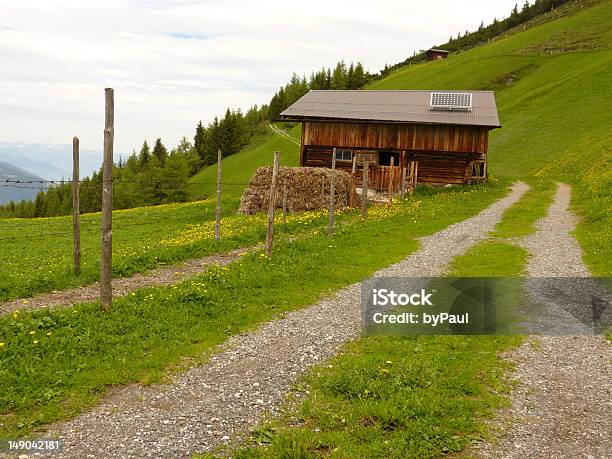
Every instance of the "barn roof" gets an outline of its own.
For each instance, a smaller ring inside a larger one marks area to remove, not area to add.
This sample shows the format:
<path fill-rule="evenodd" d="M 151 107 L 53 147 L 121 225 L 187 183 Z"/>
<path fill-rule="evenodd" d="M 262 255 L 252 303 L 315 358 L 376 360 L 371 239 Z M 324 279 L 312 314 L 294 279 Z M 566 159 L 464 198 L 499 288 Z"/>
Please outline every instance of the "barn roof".
<path fill-rule="evenodd" d="M 431 48 L 426 51 L 428 52 L 448 53 L 450 53 L 450 51 L 441 49 L 433 48 Z"/>
<path fill-rule="evenodd" d="M 455 91 L 407 90 L 311 90 L 279 115 L 282 120 L 303 121 L 326 120 L 389 123 L 464 125 L 494 128 L 501 127 L 498 116 L 494 93 L 490 91 Z M 458 93 L 472 93 L 472 111 L 434 111 L 430 109 L 431 92 Z"/>

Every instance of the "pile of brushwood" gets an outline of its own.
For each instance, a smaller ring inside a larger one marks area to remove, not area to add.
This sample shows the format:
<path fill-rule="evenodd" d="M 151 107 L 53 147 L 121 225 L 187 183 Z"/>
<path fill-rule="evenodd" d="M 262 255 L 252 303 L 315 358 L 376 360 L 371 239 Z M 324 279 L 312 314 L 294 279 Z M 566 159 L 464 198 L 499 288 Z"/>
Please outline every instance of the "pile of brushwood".
<path fill-rule="evenodd" d="M 281 167 L 277 176 L 275 206 L 282 209 L 285 192 L 287 210 L 295 212 L 329 208 L 332 169 L 324 168 L 300 167 Z M 268 209 L 270 195 L 272 172 L 272 167 L 260 167 L 250 179 L 249 184 L 242 197 L 238 212 L 251 215 Z M 351 175 L 345 171 L 335 170 L 335 208 L 341 208 L 351 206 L 359 206 L 359 198 L 355 192 Z"/>

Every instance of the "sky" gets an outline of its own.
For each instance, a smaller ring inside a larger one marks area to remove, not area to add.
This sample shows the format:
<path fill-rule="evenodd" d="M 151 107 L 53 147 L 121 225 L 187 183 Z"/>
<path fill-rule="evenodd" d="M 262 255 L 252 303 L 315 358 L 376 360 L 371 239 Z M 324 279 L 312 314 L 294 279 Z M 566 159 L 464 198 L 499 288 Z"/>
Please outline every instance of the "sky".
<path fill-rule="evenodd" d="M 139 148 L 145 138 L 151 142 L 160 136 L 168 148 L 175 146 L 183 135 L 192 138 L 197 120 L 208 122 L 216 115 L 222 115 L 227 107 L 245 110 L 255 104 L 267 103 L 278 88 L 287 82 L 293 72 L 309 75 L 311 71 L 334 65 L 339 60 L 362 62 L 372 73 L 403 60 L 415 51 L 446 42 L 451 34 L 476 29 L 480 23 L 507 16 L 517 0 L 448 0 L 394 1 L 388 0 L 352 1 L 310 0 L 305 2 L 224 0 L 97 0 L 0 0 L 0 141 L 60 144 L 70 144 L 73 136 L 79 136 L 83 148 L 102 149 L 104 110 L 104 87 L 113 87 L 115 92 L 115 152 L 127 153 Z"/>

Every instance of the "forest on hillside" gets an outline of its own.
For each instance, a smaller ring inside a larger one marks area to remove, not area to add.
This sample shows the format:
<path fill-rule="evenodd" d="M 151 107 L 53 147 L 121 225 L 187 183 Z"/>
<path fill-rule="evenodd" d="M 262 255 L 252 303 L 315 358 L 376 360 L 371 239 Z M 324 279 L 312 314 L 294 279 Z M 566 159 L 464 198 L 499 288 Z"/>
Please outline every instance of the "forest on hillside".
<path fill-rule="evenodd" d="M 246 113 L 228 108 L 222 118 L 216 117 L 207 126 L 200 120 L 196 125 L 193 141 L 183 138 L 176 147 L 168 151 L 161 138 L 157 138 L 152 149 L 146 139 L 139 151 L 134 150 L 127 158 L 121 158 L 113 167 L 113 208 L 121 209 L 175 202 L 188 201 L 187 180 L 201 169 L 216 162 L 218 149 L 222 151 L 224 157 L 237 153 L 256 136 L 268 132 L 267 124 L 275 119 L 286 108 L 312 89 L 360 89 L 371 79 L 361 63 L 347 65 L 341 60 L 335 67 L 313 72 L 309 78 L 294 75 L 289 82 L 278 90 L 267 105 L 251 107 Z M 72 183 L 62 181 L 48 184 L 48 188 L 38 193 L 34 201 L 10 202 L 0 207 L 0 217 L 28 218 L 67 215 L 72 212 Z M 80 208 L 83 213 L 95 212 L 101 210 L 102 173 L 96 172 L 80 182 Z M 40 188 L 40 183 L 22 183 L 13 186 Z"/>
<path fill-rule="evenodd" d="M 497 37 L 519 25 L 523 24 L 535 18 L 553 10 L 569 2 L 571 0 L 536 0 L 531 4 L 526 0 L 520 9 L 516 3 L 507 18 L 500 20 L 496 18 L 490 24 L 485 26 L 484 22 L 481 22 L 477 30 L 471 32 L 467 30 L 463 33 L 459 32 L 456 36 L 451 36 L 447 42 L 432 46 L 432 48 L 438 48 L 457 53 L 485 43 Z M 419 63 L 426 60 L 425 50 L 420 50 L 419 52 L 415 51 L 413 55 L 401 62 L 391 66 L 387 66 L 378 74 L 373 77 L 375 79 L 381 79 L 388 75 L 391 71 L 397 70 L 406 65 Z"/>
<path fill-rule="evenodd" d="M 188 179 L 202 168 L 212 164 L 217 160 L 217 151 L 221 150 L 224 157 L 237 153 L 256 136 L 267 132 L 267 123 L 276 120 L 280 113 L 309 91 L 315 89 L 361 89 L 371 81 L 382 78 L 392 71 L 411 63 L 420 62 L 426 58 L 423 50 L 397 65 L 387 66 L 377 74 L 368 73 L 361 62 L 347 64 L 342 59 L 332 68 L 323 68 L 313 73 L 308 77 L 294 74 L 290 80 L 275 93 L 268 104 L 251 107 L 246 113 L 228 108 L 223 117 L 216 117 L 206 125 L 200 120 L 196 125 L 193 142 L 184 137 L 176 147 L 169 152 L 160 138 L 156 139 L 152 151 L 146 139 L 138 152 L 134 150 L 130 156 L 114 165 L 114 208 L 120 209 L 188 200 L 186 188 Z M 457 52 L 482 44 L 515 27 L 564 4 L 569 0 L 536 0 L 532 5 L 526 0 L 520 10 L 517 3 L 505 20 L 494 19 L 487 27 L 482 22 L 477 31 L 461 33 L 438 47 Z M 34 201 L 11 202 L 0 207 L 0 217 L 49 217 L 70 214 L 72 206 L 72 185 L 68 183 L 53 183 L 44 191 L 39 192 Z M 86 212 L 100 211 L 101 206 L 101 175 L 98 171 L 81 182 L 81 211 Z"/>

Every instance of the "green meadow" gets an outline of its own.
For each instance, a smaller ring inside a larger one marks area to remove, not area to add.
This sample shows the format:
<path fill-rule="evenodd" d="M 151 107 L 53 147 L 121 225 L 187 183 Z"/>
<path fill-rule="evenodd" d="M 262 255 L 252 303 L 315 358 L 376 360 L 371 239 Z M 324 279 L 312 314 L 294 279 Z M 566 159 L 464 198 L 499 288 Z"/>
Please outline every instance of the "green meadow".
<path fill-rule="evenodd" d="M 98 402 L 110 385 L 164 381 L 172 370 L 182 369 L 187 357 L 198 363 L 231 335 L 251 329 L 283 312 L 306 306 L 405 257 L 418 248 L 418 239 L 475 214 L 504 195 L 511 180 L 525 179 L 533 188 L 507 212 L 488 240 L 452 262 L 451 274 L 458 276 L 522 276 L 527 255 L 513 240 L 531 233 L 552 200 L 556 180 L 572 185 L 572 207 L 581 218 L 575 233 L 584 251 L 584 258 L 594 275 L 609 276 L 612 272 L 610 208 L 612 119 L 609 103 L 612 98 L 612 1 L 605 1 L 440 61 L 405 67 L 372 84 L 369 89 L 494 89 L 503 127 L 492 132 L 489 150 L 492 179 L 488 185 L 446 189 L 420 188 L 415 195 L 392 206 L 374 207 L 364 223 L 354 211 L 343 211 L 333 239 L 325 233 L 326 212 L 294 214 L 286 225 L 278 225 L 279 241 L 271 259 L 256 250 L 222 269 L 211 267 L 195 278 L 170 287 L 142 289 L 116 301 L 110 314 L 101 313 L 96 303 L 81 304 L 66 310 L 23 312 L 0 318 L 0 438 L 41 431 L 49 422 L 72 418 Z M 509 367 L 498 354 L 521 341 L 516 337 L 468 337 L 369 337 L 347 344 L 340 355 L 303 377 L 310 394 L 285 412 L 284 417 L 254 429 L 250 443 L 230 452 L 238 457 L 433 457 L 462 451 L 470 442 L 491 435 L 484 421 L 507 403 Z M 222 160 L 224 214 L 221 243 L 213 239 L 216 166 L 207 167 L 191 178 L 189 191 L 195 202 L 114 212 L 114 276 L 125 276 L 182 260 L 260 243 L 265 236 L 265 216 L 239 216 L 234 213 L 246 183 L 257 167 L 271 164 L 274 151 L 282 151 L 281 164 L 298 165 L 299 147 L 285 137 L 272 133 L 258 137 L 240 152 Z M 83 215 L 83 273 L 76 277 L 71 271 L 71 221 L 65 217 L 30 220 L 0 220 L 0 301 L 88 283 L 98 279 L 99 214 Z M 299 139 L 299 125 L 288 132 Z"/>

